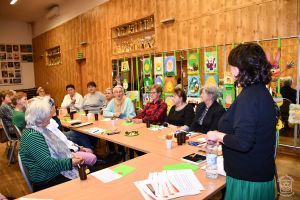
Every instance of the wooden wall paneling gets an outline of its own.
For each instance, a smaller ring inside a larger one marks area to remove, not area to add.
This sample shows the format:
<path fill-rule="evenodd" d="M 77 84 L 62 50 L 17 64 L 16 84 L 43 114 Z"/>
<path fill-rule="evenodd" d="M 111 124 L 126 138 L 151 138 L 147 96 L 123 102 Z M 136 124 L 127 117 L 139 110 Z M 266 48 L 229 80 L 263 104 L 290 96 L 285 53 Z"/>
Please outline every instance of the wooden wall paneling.
<path fill-rule="evenodd" d="M 140 0 L 141 2 L 141 9 L 142 7 L 141 12 L 142 10 L 141 15 L 141 17 L 145 17 L 151 15 L 155 13 L 156 3 L 155 1 L 157 0 Z"/>
<path fill-rule="evenodd" d="M 258 18 L 257 22 L 258 24 L 258 28 L 257 28 L 259 39 L 270 38 L 272 38 L 277 37 L 278 33 L 277 34 L 278 26 L 277 20 L 278 14 L 277 7 L 277 3 L 276 1 L 272 1 L 270 2 L 266 2 L 262 4 L 259 5 Z"/>
<path fill-rule="evenodd" d="M 178 23 L 179 22 L 172 24 L 166 26 L 167 34 L 167 38 L 165 38 L 167 41 L 167 46 L 166 50 L 170 51 L 171 50 L 175 50 L 179 49 L 177 47 L 177 41 L 180 39 L 177 37 Z"/>
<path fill-rule="evenodd" d="M 298 0 L 297 3 L 297 14 L 298 18 L 297 22 L 298 20 L 297 28 L 298 32 L 297 30 L 298 35 L 300 35 L 300 0 Z"/>
<path fill-rule="evenodd" d="M 176 3 L 176 12 L 175 17 L 176 21 L 181 21 L 179 22 L 189 19 L 189 13 L 188 15 L 189 10 L 188 9 L 188 5 L 189 1 L 183 0 L 177 0 Z"/>
<path fill-rule="evenodd" d="M 203 8 L 201 2 L 201 0 L 189 0 L 188 3 L 188 5 L 187 10 L 188 8 L 187 14 L 190 20 L 191 19 L 199 18 L 199 17 L 201 14 L 201 9 Z"/>
<path fill-rule="evenodd" d="M 224 77 L 224 46 L 218 46 L 218 71 L 219 79 L 223 79 Z"/>
<path fill-rule="evenodd" d="M 164 25 L 162 25 L 156 28 L 156 43 L 157 51 L 159 51 L 157 52 L 166 51 L 167 47 L 167 27 Z"/>
<path fill-rule="evenodd" d="M 215 20 L 214 24 L 215 24 L 213 32 L 214 30 L 215 34 L 215 39 L 214 44 L 220 44 L 218 45 L 225 44 L 226 42 L 226 32 L 225 34 L 226 28 L 226 13 L 222 12 L 215 15 Z"/>
<path fill-rule="evenodd" d="M 201 19 L 197 18 L 189 21 L 189 29 L 185 31 L 188 36 L 188 47 L 191 48 L 199 48 L 201 45 L 201 36 L 202 32 L 201 23 Z"/>
<path fill-rule="evenodd" d="M 297 4 L 297 0 L 278 0 L 278 6 L 277 4 L 278 14 L 278 36 L 280 37 L 295 36 L 297 33 L 297 13 L 298 11 L 298 15 L 300 13 L 299 9 L 297 12 Z"/>
<path fill-rule="evenodd" d="M 239 9 L 235 10 L 234 10 L 226 12 L 226 43 L 235 43 L 240 42 L 242 38 L 241 33 L 242 26 L 241 22 L 241 10 Z"/>
<path fill-rule="evenodd" d="M 182 49 L 189 48 L 188 43 L 189 31 L 190 27 L 190 23 L 187 21 L 182 21 L 177 23 L 177 49 Z M 176 42 L 175 40 L 174 42 Z"/>
<path fill-rule="evenodd" d="M 233 9 L 237 9 L 249 6 L 256 4 L 259 4 L 265 1 L 269 1 L 267 0 L 226 0 L 225 5 L 226 9 L 233 10 Z"/>
<path fill-rule="evenodd" d="M 247 41 L 252 41 L 257 39 L 258 37 L 258 28 L 257 24 L 258 20 L 258 10 L 259 6 L 257 5 L 253 5 L 241 9 L 241 19 L 242 27 L 241 31 L 242 35 L 238 35 L 241 36 L 238 40 L 242 42 Z"/>
<path fill-rule="evenodd" d="M 167 12 L 164 11 L 166 10 L 168 5 L 167 6 L 167 1 L 165 0 L 159 0 L 157 1 L 156 2 L 156 14 L 155 19 L 156 23 L 156 27 L 160 27 L 161 25 L 160 21 L 163 19 L 167 18 Z"/>
<path fill-rule="evenodd" d="M 216 19 L 216 15 L 209 15 L 211 16 L 206 16 L 202 18 L 202 33 L 201 35 L 203 39 L 203 43 L 200 45 L 204 46 L 207 46 L 216 45 L 215 41 L 216 37 L 215 27 L 216 27 L 215 21 Z"/>

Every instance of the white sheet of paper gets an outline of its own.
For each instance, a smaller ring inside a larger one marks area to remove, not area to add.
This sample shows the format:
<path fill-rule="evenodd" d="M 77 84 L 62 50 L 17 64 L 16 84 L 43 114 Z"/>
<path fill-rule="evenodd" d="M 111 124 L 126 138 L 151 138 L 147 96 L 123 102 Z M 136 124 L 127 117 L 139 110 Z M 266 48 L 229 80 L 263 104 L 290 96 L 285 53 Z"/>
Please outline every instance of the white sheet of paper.
<path fill-rule="evenodd" d="M 103 182 L 106 183 L 113 181 L 122 177 L 121 175 L 115 172 L 108 168 L 105 169 L 101 170 L 100 170 L 93 173 L 91 175 Z"/>

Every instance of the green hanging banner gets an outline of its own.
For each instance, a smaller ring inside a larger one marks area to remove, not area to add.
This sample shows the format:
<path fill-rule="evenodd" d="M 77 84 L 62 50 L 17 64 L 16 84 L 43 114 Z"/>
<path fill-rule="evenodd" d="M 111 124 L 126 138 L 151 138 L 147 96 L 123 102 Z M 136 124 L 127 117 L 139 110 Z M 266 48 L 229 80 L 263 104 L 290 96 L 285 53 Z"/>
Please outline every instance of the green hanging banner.
<path fill-rule="evenodd" d="M 138 57 L 136 57 L 136 77 L 137 83 L 138 95 L 140 95 L 140 81 L 139 76 L 138 61 Z M 140 100 L 140 99 L 139 97 L 137 101 L 137 102 L 139 106 Z"/>
<path fill-rule="evenodd" d="M 144 58 L 143 61 L 143 71 L 144 75 L 148 75 L 151 76 L 152 74 L 152 64 L 151 55 L 150 58 Z"/>
<path fill-rule="evenodd" d="M 199 50 L 198 48 L 196 53 L 189 53 L 189 51 L 187 56 L 188 58 L 188 75 L 199 75 L 200 71 L 200 59 Z"/>
<path fill-rule="evenodd" d="M 165 56 L 164 59 L 164 72 L 165 76 L 176 76 L 176 51 L 174 51 L 174 56 Z"/>

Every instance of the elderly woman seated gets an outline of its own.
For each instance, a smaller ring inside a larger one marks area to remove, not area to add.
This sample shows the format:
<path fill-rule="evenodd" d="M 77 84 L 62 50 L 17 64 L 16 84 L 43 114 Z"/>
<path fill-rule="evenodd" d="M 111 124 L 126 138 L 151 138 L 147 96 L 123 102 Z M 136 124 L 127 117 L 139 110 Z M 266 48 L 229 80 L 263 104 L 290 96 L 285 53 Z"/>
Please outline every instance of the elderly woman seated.
<path fill-rule="evenodd" d="M 111 100 L 108 104 L 104 111 L 103 116 L 106 117 L 113 117 L 123 119 L 131 118 L 136 116 L 134 106 L 131 100 L 132 99 L 130 99 L 124 95 L 124 89 L 122 86 L 118 85 L 113 88 L 114 99 Z"/>
<path fill-rule="evenodd" d="M 26 128 L 23 130 L 20 147 L 20 154 L 23 165 L 27 168 L 29 175 L 29 180 L 32 182 L 34 191 L 38 191 L 76 178 L 79 176 L 76 168 L 73 168 L 81 164 L 91 164 L 95 163 L 96 159 L 94 156 L 94 161 L 88 159 L 91 158 L 82 154 L 72 153 L 67 144 L 49 129 L 46 127 L 49 125 L 52 115 L 55 111 L 53 108 L 49 97 L 42 98 L 35 98 L 30 101 L 25 112 Z"/>
<path fill-rule="evenodd" d="M 225 112 L 225 110 L 222 105 L 221 105 L 217 102 L 218 94 L 218 89 L 216 86 L 212 85 L 207 85 L 202 88 L 201 93 L 201 97 L 203 101 L 203 102 L 198 105 L 196 109 L 196 113 L 190 128 L 191 131 L 200 132 L 205 134 L 209 131 L 213 130 L 217 130 L 218 126 L 218 123 L 221 117 Z"/>

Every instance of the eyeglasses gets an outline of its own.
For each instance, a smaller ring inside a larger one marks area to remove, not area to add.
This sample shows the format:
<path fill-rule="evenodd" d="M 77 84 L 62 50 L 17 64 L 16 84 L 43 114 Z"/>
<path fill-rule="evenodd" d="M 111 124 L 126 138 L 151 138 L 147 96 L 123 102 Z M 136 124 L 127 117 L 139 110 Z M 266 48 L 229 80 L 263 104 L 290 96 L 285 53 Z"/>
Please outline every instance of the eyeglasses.
<path fill-rule="evenodd" d="M 156 94 L 158 92 L 150 92 L 150 94 Z"/>

